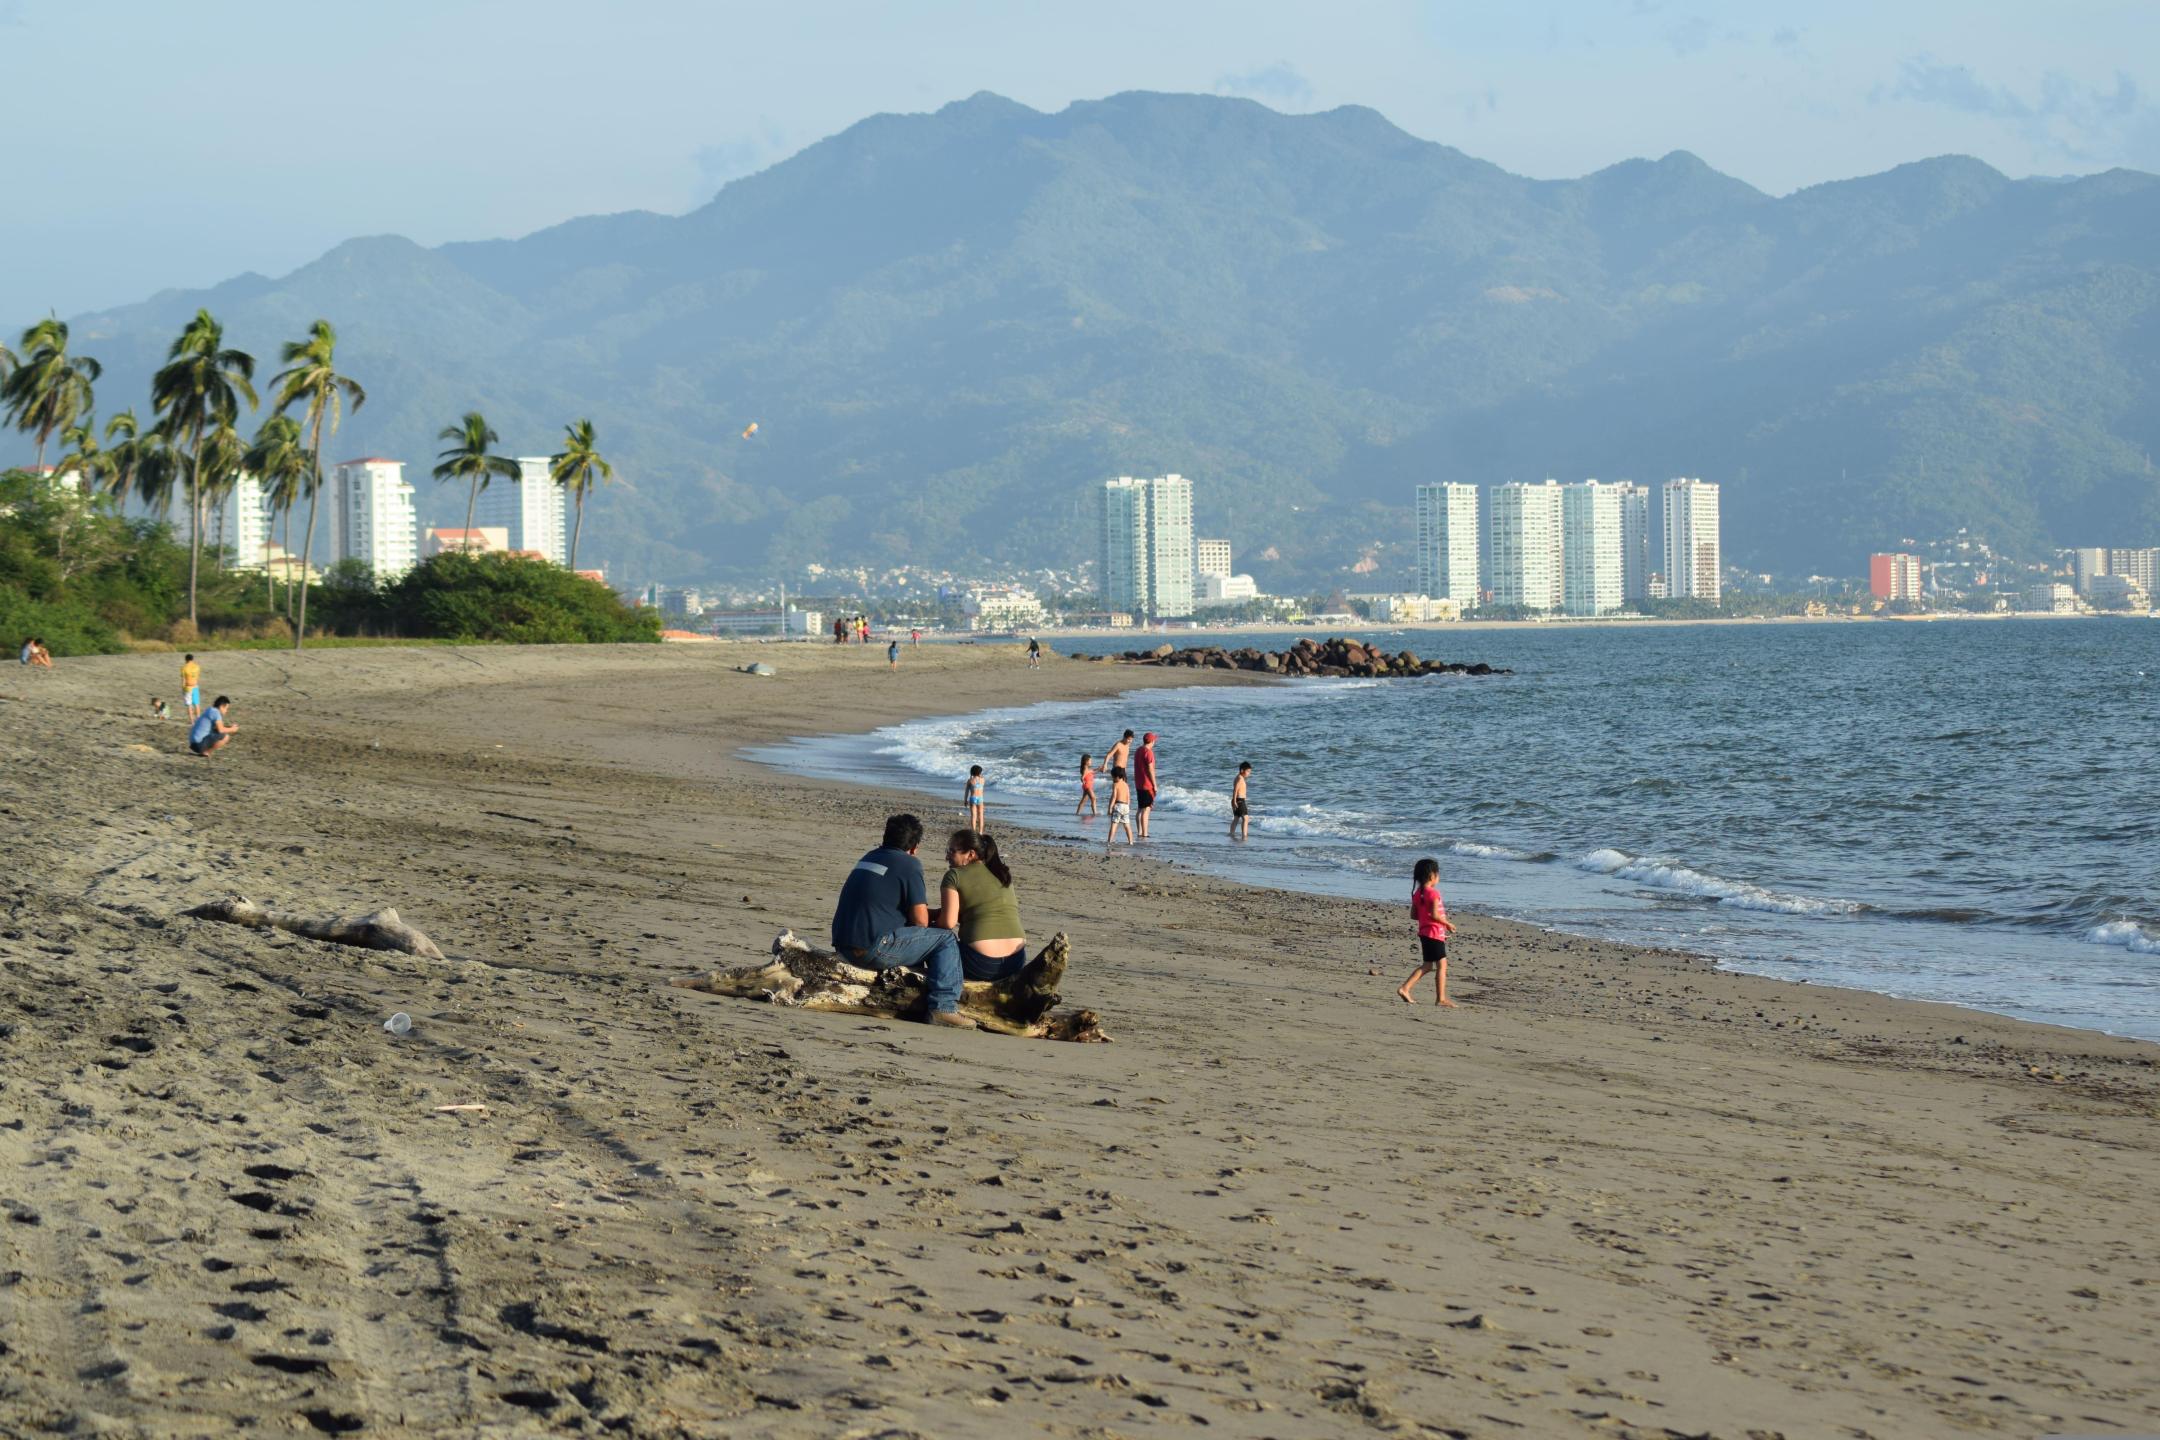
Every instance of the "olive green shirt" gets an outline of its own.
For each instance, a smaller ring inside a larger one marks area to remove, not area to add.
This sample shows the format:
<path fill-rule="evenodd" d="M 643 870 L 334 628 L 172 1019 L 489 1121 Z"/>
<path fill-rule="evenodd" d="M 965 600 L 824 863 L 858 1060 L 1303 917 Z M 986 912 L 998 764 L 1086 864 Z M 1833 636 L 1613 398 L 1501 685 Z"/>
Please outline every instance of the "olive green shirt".
<path fill-rule="evenodd" d="M 999 882 L 988 866 L 978 862 L 962 868 L 949 868 L 941 880 L 940 890 L 951 889 L 958 893 L 961 902 L 957 937 L 966 945 L 985 940 L 1025 939 L 1014 889 Z"/>

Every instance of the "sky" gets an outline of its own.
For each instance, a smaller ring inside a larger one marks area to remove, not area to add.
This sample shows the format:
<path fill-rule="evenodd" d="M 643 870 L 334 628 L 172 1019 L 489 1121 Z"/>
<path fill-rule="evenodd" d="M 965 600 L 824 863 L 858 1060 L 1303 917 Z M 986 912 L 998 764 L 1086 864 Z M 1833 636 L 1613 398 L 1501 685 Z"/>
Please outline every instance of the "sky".
<path fill-rule="evenodd" d="M 1537 178 L 1573 177 L 1628 158 L 1686 150 L 1773 194 L 1950 152 L 1975 155 L 2014 177 L 2160 167 L 2160 4 L 2153 0 L 1765 0 L 1745 5 L 1642 0 L 1493 4 L 1488 0 L 1044 0 L 798 0 L 752 5 L 709 0 L 372 0 L 356 5 L 277 6 L 252 0 L 0 0 L 0 61 L 11 76 L 14 129 L 0 215 L 0 334 L 51 311 L 67 316 L 254 271 L 279 276 L 353 236 L 396 232 L 425 244 L 520 235 L 578 215 L 637 209 L 682 213 L 720 188 L 874 112 L 924 111 L 987 89 L 1043 110 L 1132 89 L 1237 94 L 1295 113 L 1365 104 L 1416 134 Z"/>

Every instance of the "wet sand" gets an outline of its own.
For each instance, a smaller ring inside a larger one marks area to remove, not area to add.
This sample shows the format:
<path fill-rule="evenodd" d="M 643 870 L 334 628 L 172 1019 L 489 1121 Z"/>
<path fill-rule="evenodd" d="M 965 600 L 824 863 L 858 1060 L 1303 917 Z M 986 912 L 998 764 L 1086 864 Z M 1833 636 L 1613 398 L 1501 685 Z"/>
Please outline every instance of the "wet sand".
<path fill-rule="evenodd" d="M 723 645 L 569 650 L 433 649 L 206 655 L 205 691 L 238 696 L 234 747 L 199 761 L 143 699 L 175 688 L 177 657 L 117 657 L 0 679 L 0 1387 L 0 1434 L 1118 1436 L 1174 1430 L 1245 1436 L 1912 1436 L 2160 1429 L 2160 1048 L 1935 1006 L 1721 973 L 1698 961 L 1470 918 L 1458 939 L 1454 1013 L 1392 998 L 1414 952 L 1402 907 L 1274 892 L 1016 839 L 1009 846 L 1031 932 L 1073 936 L 1067 1000 L 1101 1011 L 1116 1045 L 1064 1046 L 761 1006 L 667 988 L 668 977 L 757 960 L 781 926 L 821 935 L 837 882 L 902 797 L 772 774 L 736 757 L 746 743 L 1034 700 L 1208 679 L 1053 660 L 1031 674 L 1014 649 L 926 645 L 890 676 L 879 649 Z M 397 908 L 450 955 L 432 963 L 177 917 L 227 892 L 310 913 Z M 730 673 L 751 658 L 780 666 L 776 680 Z"/>

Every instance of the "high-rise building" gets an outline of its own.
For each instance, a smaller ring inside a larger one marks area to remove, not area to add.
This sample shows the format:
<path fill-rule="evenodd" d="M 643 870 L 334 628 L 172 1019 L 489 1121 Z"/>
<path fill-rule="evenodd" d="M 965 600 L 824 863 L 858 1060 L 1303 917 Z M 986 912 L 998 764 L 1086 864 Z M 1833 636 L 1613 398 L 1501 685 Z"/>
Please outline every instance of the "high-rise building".
<path fill-rule="evenodd" d="M 1227 577 L 1232 574 L 1232 554 L 1230 542 L 1226 539 L 1201 538 L 1195 541 L 1195 569 L 1198 576 Z"/>
<path fill-rule="evenodd" d="M 1416 533 L 1419 592 L 1427 596 L 1454 601 L 1459 609 L 1473 608 L 1479 600 L 1479 499 L 1476 485 L 1446 482 L 1423 484 L 1416 487 Z"/>
<path fill-rule="evenodd" d="M 1876 599 L 1886 601 L 1918 601 L 1922 596 L 1922 564 L 1918 557 L 1907 553 L 1873 553 L 1869 561 L 1870 593 Z"/>
<path fill-rule="evenodd" d="M 1559 482 L 1549 479 L 1541 484 L 1513 482 L 1492 488 L 1491 497 L 1491 538 L 1494 597 L 1496 604 L 1549 612 L 1559 610 L 1563 605 L 1562 500 Z"/>
<path fill-rule="evenodd" d="M 1648 582 L 1651 572 L 1649 487 L 1624 480 L 1615 487 L 1620 494 L 1621 534 L 1622 597 L 1625 603 L 1650 599 Z"/>
<path fill-rule="evenodd" d="M 1561 540 L 1563 607 L 1568 615 L 1591 616 L 1618 613 L 1624 604 L 1624 498 L 1621 487 L 1590 480 L 1561 487 L 1562 529 Z"/>
<path fill-rule="evenodd" d="M 2107 551 L 2107 574 L 2125 577 L 2149 595 L 2156 593 L 2155 581 L 2160 578 L 2160 549 L 2151 548 L 2135 549 L 2114 548 Z"/>
<path fill-rule="evenodd" d="M 509 550 L 532 552 L 559 565 L 565 563 L 568 543 L 568 493 L 549 477 L 549 457 L 517 457 L 520 474 L 515 482 L 497 478 L 480 496 L 475 511 L 475 526 L 500 526 L 509 533 Z"/>
<path fill-rule="evenodd" d="M 1720 486 L 1694 478 L 1675 478 L 1664 485 L 1665 576 L 1672 599 L 1700 598 L 1714 605 L 1721 603 Z"/>
<path fill-rule="evenodd" d="M 1106 607 L 1159 618 L 1189 616 L 1193 613 L 1195 584 L 1191 481 L 1172 473 L 1150 479 L 1123 477 L 1105 482 L 1101 558 L 1102 588 Z"/>
<path fill-rule="evenodd" d="M 336 548 L 339 559 L 357 559 L 366 564 L 379 581 L 394 580 L 412 568 L 417 560 L 418 532 L 412 487 L 402 479 L 402 462 L 373 457 L 344 461 L 334 469 L 337 498 Z"/>
<path fill-rule="evenodd" d="M 204 545 L 221 547 L 231 552 L 234 568 L 243 570 L 261 569 L 265 562 L 265 551 L 272 538 L 269 501 L 258 479 L 243 472 L 217 501 L 205 505 Z M 175 533 L 183 544 L 191 540 L 191 517 L 184 492 L 178 499 Z"/>
<path fill-rule="evenodd" d="M 2081 593 L 2086 593 L 2090 590 L 2092 579 L 2110 573 L 2108 562 L 2109 551 L 2103 548 L 2089 547 L 2076 549 L 2070 552 L 2075 588 Z"/>

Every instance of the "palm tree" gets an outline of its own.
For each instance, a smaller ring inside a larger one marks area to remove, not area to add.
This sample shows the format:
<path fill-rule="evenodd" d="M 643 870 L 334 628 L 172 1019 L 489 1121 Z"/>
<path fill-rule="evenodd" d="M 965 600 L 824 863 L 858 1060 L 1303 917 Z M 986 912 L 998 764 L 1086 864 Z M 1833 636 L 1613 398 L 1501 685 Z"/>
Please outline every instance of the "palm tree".
<path fill-rule="evenodd" d="M 169 519 L 174 495 L 180 481 L 181 459 L 162 426 L 153 426 L 131 442 L 132 488 L 136 496 L 163 519 Z"/>
<path fill-rule="evenodd" d="M 24 354 L 10 366 L 0 366 L 7 378 L 0 386 L 0 400 L 6 407 L 8 420 L 20 431 L 37 433 L 37 466 L 42 470 L 49 437 L 88 416 L 93 402 L 92 386 L 102 373 L 98 362 L 88 356 L 72 357 L 68 354 L 69 329 L 66 323 L 50 316 L 25 330 L 21 339 Z"/>
<path fill-rule="evenodd" d="M 55 463 L 55 477 L 71 474 L 79 475 L 87 488 L 96 493 L 108 493 L 111 487 L 111 478 L 115 468 L 115 456 L 100 446 L 94 417 L 85 417 L 82 423 L 71 425 L 62 431 L 62 442 L 70 449 Z"/>
<path fill-rule="evenodd" d="M 478 495 L 496 475 L 515 480 L 521 472 L 514 460 L 490 454 L 488 449 L 500 439 L 480 413 L 475 411 L 466 414 L 458 425 L 446 427 L 438 433 L 438 440 L 450 442 L 450 447 L 439 454 L 432 475 L 439 482 L 465 481 L 469 484 L 468 506 L 465 525 L 465 539 L 467 549 Z"/>
<path fill-rule="evenodd" d="M 132 409 L 125 409 L 111 417 L 104 426 L 104 438 L 110 447 L 106 452 L 109 462 L 106 474 L 107 492 L 116 502 L 125 503 L 134 487 L 144 448 L 138 422 Z"/>
<path fill-rule="evenodd" d="M 201 309 L 169 349 L 168 363 L 157 372 L 152 383 L 153 400 L 167 434 L 176 445 L 182 436 L 188 438 L 190 517 L 189 623 L 197 621 L 197 591 L 204 515 L 201 482 L 203 440 L 206 432 L 237 419 L 241 395 L 252 408 L 258 402 L 252 383 L 254 359 L 242 351 L 224 348 L 222 327 L 207 309 Z"/>
<path fill-rule="evenodd" d="M 222 422 L 204 435 L 198 453 L 201 508 L 204 516 L 215 515 L 214 541 L 211 547 L 214 567 L 224 570 L 227 505 L 245 469 L 247 445 L 236 428 L 228 422 Z"/>
<path fill-rule="evenodd" d="M 325 425 L 334 439 L 345 401 L 354 413 L 365 403 L 366 393 L 358 383 L 335 372 L 336 332 L 327 320 L 319 319 L 311 326 L 307 340 L 286 343 L 281 349 L 281 361 L 287 368 L 274 378 L 276 410 L 280 415 L 296 405 L 304 405 L 309 435 L 310 468 L 306 484 L 308 515 L 301 558 L 301 585 L 294 643 L 297 652 L 304 644 L 308 590 L 307 581 L 318 498 L 323 479 L 321 459 Z"/>
<path fill-rule="evenodd" d="M 246 470 L 258 479 L 272 512 L 283 516 L 287 563 L 287 594 L 289 603 L 291 592 L 289 543 L 292 511 L 312 474 L 312 466 L 301 424 L 289 415 L 273 414 L 264 421 L 245 457 Z M 275 606 L 274 577 L 267 581 L 270 603 Z M 266 564 L 266 576 L 272 575 Z"/>
<path fill-rule="evenodd" d="M 576 512 L 570 556 L 570 568 L 574 571 L 582 523 L 582 511 L 587 493 L 598 484 L 612 481 L 614 473 L 611 464 L 597 452 L 593 422 L 589 419 L 582 419 L 566 427 L 564 451 L 550 458 L 550 477 L 555 483 L 566 488 L 575 500 Z"/>

